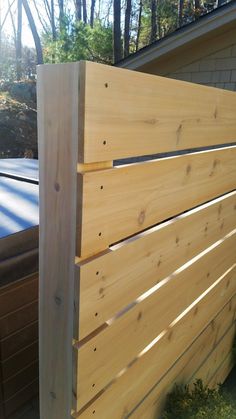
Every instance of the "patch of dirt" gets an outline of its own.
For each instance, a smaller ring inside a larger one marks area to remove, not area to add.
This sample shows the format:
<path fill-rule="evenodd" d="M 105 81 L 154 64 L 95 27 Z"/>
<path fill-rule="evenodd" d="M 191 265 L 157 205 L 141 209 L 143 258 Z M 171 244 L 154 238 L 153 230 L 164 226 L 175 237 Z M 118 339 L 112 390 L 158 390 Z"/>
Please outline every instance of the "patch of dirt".
<path fill-rule="evenodd" d="M 0 92 L 0 158 L 19 157 L 25 157 L 36 158 L 38 157 L 37 142 L 37 114 L 36 109 L 31 106 L 33 103 L 28 104 L 18 100 L 11 96 L 9 92 Z"/>

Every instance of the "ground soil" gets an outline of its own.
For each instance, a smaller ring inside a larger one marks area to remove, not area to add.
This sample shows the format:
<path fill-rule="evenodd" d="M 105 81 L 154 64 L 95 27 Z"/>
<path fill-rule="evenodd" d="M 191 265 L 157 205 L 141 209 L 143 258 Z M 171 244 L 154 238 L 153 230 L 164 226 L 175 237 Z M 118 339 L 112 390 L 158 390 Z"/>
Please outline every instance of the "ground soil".
<path fill-rule="evenodd" d="M 8 158 L 23 157 L 36 158 L 38 157 L 37 136 L 37 124 L 36 101 L 35 96 L 30 94 L 26 95 L 25 92 L 26 88 L 16 89 L 17 84 L 13 84 L 15 89 L 11 89 L 12 85 L 8 84 L 0 87 L 0 158 Z M 30 90 L 32 87 L 30 83 Z"/>

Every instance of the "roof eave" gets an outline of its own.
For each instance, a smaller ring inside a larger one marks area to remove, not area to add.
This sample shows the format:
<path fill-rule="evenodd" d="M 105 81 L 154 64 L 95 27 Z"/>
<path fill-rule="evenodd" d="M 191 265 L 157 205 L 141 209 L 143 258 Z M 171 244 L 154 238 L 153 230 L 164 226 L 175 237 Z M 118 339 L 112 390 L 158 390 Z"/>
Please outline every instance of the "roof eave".
<path fill-rule="evenodd" d="M 122 61 L 116 64 L 116 66 L 135 70 L 155 60 L 160 58 L 176 49 L 186 45 L 195 39 L 204 36 L 217 29 L 228 25 L 236 20 L 236 3 L 234 1 L 228 5 L 232 7 L 221 7 L 218 14 L 213 14 L 209 13 L 205 19 L 200 19 L 193 25 L 191 24 L 184 27 L 179 31 L 174 32 L 171 36 L 163 39 L 137 54 L 134 54 Z"/>

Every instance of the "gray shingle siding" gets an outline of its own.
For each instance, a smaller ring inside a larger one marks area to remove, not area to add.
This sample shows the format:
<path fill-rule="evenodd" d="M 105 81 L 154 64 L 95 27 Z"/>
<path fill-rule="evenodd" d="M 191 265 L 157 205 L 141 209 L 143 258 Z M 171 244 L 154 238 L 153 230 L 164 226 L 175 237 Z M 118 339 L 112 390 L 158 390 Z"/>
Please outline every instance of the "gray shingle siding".
<path fill-rule="evenodd" d="M 220 50 L 216 52 L 182 67 L 173 73 L 169 73 L 168 77 L 192 82 L 225 89 L 232 90 L 236 91 L 236 43 L 228 47 Z"/>

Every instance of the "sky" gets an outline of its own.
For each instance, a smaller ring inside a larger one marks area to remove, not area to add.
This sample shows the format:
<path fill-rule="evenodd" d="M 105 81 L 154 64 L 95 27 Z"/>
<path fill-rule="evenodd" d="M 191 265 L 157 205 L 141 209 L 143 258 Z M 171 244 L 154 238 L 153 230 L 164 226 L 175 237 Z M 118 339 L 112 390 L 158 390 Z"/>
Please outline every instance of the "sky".
<path fill-rule="evenodd" d="M 30 47 L 34 47 L 34 42 L 25 12 L 23 7 L 23 17 L 22 40 L 22 44 Z M 3 22 L 5 16 L 8 9 L 8 5 L 13 3 L 12 8 L 12 14 L 16 23 L 17 15 L 16 11 L 17 7 L 17 0 L 0 0 L 0 22 Z M 3 30 L 6 34 L 13 37 L 13 32 L 11 18 L 10 14 L 8 14 L 6 21 L 4 25 Z M 29 0 L 29 4 L 33 15 L 35 20 L 36 25 L 40 33 L 42 27 L 40 22 L 35 11 L 34 4 L 34 0 Z M 47 17 L 45 7 L 42 0 L 35 0 L 40 12 L 42 19 L 47 21 Z M 104 0 L 100 3 L 101 5 L 101 13 L 106 15 L 108 10 L 108 5 L 110 2 L 110 0 Z M 74 0 L 65 0 L 66 10 L 74 13 Z M 55 10 L 57 15 L 58 10 L 57 1 L 55 1 Z M 87 0 L 88 12 L 90 8 L 90 0 Z M 98 9 L 99 2 L 97 0 L 96 4 Z"/>
<path fill-rule="evenodd" d="M 30 28 L 23 7 L 23 20 L 22 41 L 23 45 L 26 45 L 30 47 L 34 47 L 34 43 Z M 13 2 L 12 11 L 14 16 L 14 20 L 16 21 L 17 15 L 16 11 L 17 7 L 17 0 L 0 0 L 0 14 L 1 16 L 0 21 L 2 22 L 8 9 L 8 4 Z M 3 32 L 10 36 L 13 36 L 11 17 L 9 14 L 4 25 Z M 34 0 L 28 0 L 35 20 L 36 25 L 39 31 L 40 31 L 42 27 L 37 17 L 37 13 L 35 11 L 34 5 Z M 40 11 L 40 13 L 43 19 L 47 20 L 47 16 L 46 13 L 45 8 L 42 0 L 35 0 Z M 65 0 L 66 10 L 74 13 L 74 0 Z M 104 0 L 101 2 L 102 8 L 102 13 L 107 14 L 108 6 L 111 0 Z M 87 5 L 89 11 L 90 8 L 91 0 L 87 0 Z M 55 1 L 55 8 L 56 14 L 58 10 L 57 1 Z M 97 9 L 99 6 L 99 1 L 96 1 Z"/>
<path fill-rule="evenodd" d="M 34 47 L 34 43 L 30 28 L 24 11 L 23 9 L 23 18 L 22 39 L 22 44 L 30 47 Z M 9 13 L 3 28 L 3 32 L 10 36 L 13 36 L 11 17 Z M 0 0 L 1 17 L 1 21 L 3 22 L 6 12 L 8 8 L 8 0 Z M 16 18 L 16 7 L 17 1 L 15 0 L 15 4 L 13 4 L 12 9 L 13 14 Z M 36 26 L 38 23 L 36 17 L 35 16 L 36 22 Z M 11 4 L 13 0 L 9 0 Z"/>

